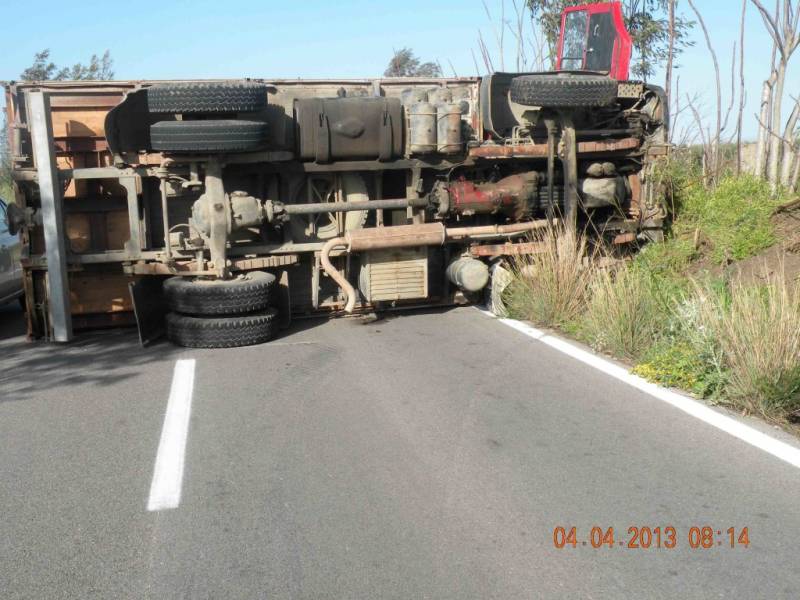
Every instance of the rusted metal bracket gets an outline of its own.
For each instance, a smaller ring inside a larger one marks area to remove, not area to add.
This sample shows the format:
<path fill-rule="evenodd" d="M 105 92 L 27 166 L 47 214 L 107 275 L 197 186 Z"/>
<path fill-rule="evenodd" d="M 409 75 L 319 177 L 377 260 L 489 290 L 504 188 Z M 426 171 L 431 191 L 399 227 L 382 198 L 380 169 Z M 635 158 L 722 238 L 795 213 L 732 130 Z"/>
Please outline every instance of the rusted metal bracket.
<path fill-rule="evenodd" d="M 210 233 L 208 243 L 210 251 L 210 257 L 214 270 L 220 278 L 225 278 L 228 271 L 226 254 L 228 223 L 228 218 L 226 210 L 227 204 L 222 177 L 222 164 L 216 160 L 210 160 L 206 165 L 205 178 L 205 190 L 206 214 L 210 224 Z"/>
<path fill-rule="evenodd" d="M 574 124 L 571 115 L 563 111 L 559 116 L 561 133 L 560 146 L 560 156 L 562 165 L 564 184 L 564 218 L 566 229 L 575 231 L 577 224 L 577 214 L 579 203 L 577 161 L 577 143 Z"/>

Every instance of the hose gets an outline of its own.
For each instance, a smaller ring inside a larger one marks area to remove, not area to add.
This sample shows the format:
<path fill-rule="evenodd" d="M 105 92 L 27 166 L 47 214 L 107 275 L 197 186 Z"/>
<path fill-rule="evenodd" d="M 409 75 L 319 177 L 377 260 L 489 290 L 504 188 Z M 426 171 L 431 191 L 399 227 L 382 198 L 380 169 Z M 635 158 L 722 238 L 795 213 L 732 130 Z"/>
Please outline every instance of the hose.
<path fill-rule="evenodd" d="M 321 249 L 320 259 L 323 270 L 337 283 L 344 293 L 346 298 L 344 310 L 347 314 L 352 313 L 355 306 L 356 294 L 355 290 L 349 282 L 333 265 L 330 260 L 330 253 L 334 248 L 341 247 L 347 247 L 347 240 L 343 237 L 337 237 L 329 240 Z"/>

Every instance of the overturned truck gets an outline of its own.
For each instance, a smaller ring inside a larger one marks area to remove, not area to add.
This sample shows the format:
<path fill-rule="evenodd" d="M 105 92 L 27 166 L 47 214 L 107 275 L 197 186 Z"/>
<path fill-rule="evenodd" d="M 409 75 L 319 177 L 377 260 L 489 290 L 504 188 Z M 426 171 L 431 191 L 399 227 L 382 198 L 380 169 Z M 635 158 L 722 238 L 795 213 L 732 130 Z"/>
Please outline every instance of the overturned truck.
<path fill-rule="evenodd" d="M 137 323 L 144 343 L 165 330 L 172 341 L 185 346 L 225 347 L 265 342 L 293 317 L 479 301 L 490 282 L 490 266 L 510 256 L 538 251 L 534 231 L 556 224 L 586 230 L 612 244 L 623 245 L 660 237 L 663 216 L 654 164 L 666 153 L 667 106 L 661 89 L 627 79 L 631 45 L 618 3 L 573 7 L 563 14 L 557 71 L 546 73 L 496 73 L 480 78 L 332 80 L 265 80 L 9 83 L 6 89 L 16 200 L 11 226 L 22 232 L 29 336 L 65 341 L 78 329 Z"/>

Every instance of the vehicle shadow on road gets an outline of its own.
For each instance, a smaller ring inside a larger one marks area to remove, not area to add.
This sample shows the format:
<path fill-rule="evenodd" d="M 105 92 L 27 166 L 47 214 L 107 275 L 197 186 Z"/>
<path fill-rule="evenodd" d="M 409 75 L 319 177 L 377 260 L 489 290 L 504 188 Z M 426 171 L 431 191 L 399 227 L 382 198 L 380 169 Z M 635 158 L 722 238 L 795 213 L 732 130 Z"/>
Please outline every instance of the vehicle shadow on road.
<path fill-rule="evenodd" d="M 63 345 L 37 341 L 27 341 L 24 314 L 17 306 L 0 307 L 0 403 L 25 400 L 33 398 L 42 391 L 56 387 L 87 385 L 102 386 L 119 383 L 137 376 L 149 364 L 173 359 L 183 351 L 165 342 L 158 342 L 146 348 L 140 346 L 136 329 L 130 328 L 81 333 L 74 342 Z"/>

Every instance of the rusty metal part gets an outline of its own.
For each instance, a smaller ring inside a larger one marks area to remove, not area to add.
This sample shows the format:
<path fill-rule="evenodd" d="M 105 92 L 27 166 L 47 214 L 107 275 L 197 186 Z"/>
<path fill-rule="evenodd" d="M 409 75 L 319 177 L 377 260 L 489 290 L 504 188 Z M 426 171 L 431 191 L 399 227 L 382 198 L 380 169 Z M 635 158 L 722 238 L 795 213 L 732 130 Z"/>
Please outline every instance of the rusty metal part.
<path fill-rule="evenodd" d="M 289 215 L 346 212 L 369 210 L 384 210 L 403 209 L 410 206 L 417 207 L 427 207 L 427 199 L 423 198 L 410 199 L 398 199 L 374 200 L 350 202 L 304 203 L 275 205 L 276 214 L 282 212 Z"/>
<path fill-rule="evenodd" d="M 344 311 L 351 314 L 355 306 L 356 296 L 355 290 L 349 282 L 333 265 L 330 260 L 330 254 L 335 248 L 344 247 L 350 252 L 355 251 L 365 251 L 394 248 L 404 248 L 420 246 L 443 245 L 446 239 L 445 226 L 440 223 L 430 223 L 356 230 L 348 232 L 343 236 L 331 239 L 323 247 L 320 254 L 320 260 L 323 270 L 339 285 L 346 297 Z"/>
<path fill-rule="evenodd" d="M 322 268 L 341 288 L 346 298 L 344 312 L 351 313 L 355 309 L 356 291 L 346 278 L 335 268 L 330 259 L 331 252 L 337 248 L 346 248 L 348 252 L 395 248 L 442 245 L 451 241 L 458 241 L 474 238 L 504 237 L 514 235 L 519 235 L 550 226 L 547 219 L 513 224 L 470 227 L 446 228 L 440 223 L 418 224 L 356 230 L 349 232 L 342 236 L 329 240 L 323 247 L 320 253 L 320 261 Z"/>
<path fill-rule="evenodd" d="M 613 239 L 612 244 L 616 245 L 620 245 L 635 242 L 636 240 L 636 234 L 631 232 L 623 233 L 619 234 Z"/>
<path fill-rule="evenodd" d="M 171 260 L 172 257 L 170 244 L 169 243 L 170 227 L 167 196 L 167 182 L 166 171 L 164 171 L 164 175 L 160 178 L 160 189 L 161 203 L 162 217 L 164 236 L 165 253 L 167 261 Z"/>
<path fill-rule="evenodd" d="M 628 176 L 628 182 L 631 192 L 630 216 L 635 219 L 640 219 L 646 213 L 643 203 L 642 184 L 641 179 L 638 173 L 633 173 Z"/>
<path fill-rule="evenodd" d="M 560 154 L 564 184 L 564 205 L 563 214 L 567 230 L 576 232 L 577 224 L 577 217 L 580 199 L 578 188 L 577 160 L 578 150 L 578 145 L 576 138 L 574 124 L 571 116 L 565 112 L 559 115 L 560 137 Z"/>
<path fill-rule="evenodd" d="M 210 233 L 207 241 L 210 251 L 210 256 L 213 269 L 220 278 L 226 278 L 227 274 L 226 254 L 228 227 L 228 221 L 227 200 L 225 194 L 222 176 L 222 165 L 216 160 L 211 160 L 206 164 L 205 181 L 205 204 L 206 216 L 210 224 Z"/>
<path fill-rule="evenodd" d="M 525 234 L 529 232 L 550 227 L 551 223 L 546 219 L 542 219 L 527 222 L 501 225 L 496 225 L 465 227 L 446 228 L 446 241 L 459 241 L 469 239 L 479 239 L 505 237 Z"/>
<path fill-rule="evenodd" d="M 503 213 L 517 220 L 521 219 L 529 212 L 530 202 L 537 197 L 539 176 L 537 172 L 531 172 L 513 175 L 495 182 L 477 184 L 466 180 L 457 181 L 448 185 L 446 202 L 439 202 L 439 214 L 448 212 L 462 215 Z"/>
<path fill-rule="evenodd" d="M 547 127 L 548 139 L 546 147 L 547 163 L 547 195 L 546 214 L 548 221 L 553 222 L 555 219 L 555 191 L 554 187 L 555 171 L 556 139 L 556 135 L 557 131 L 554 119 L 546 119 L 545 122 Z"/>
<path fill-rule="evenodd" d="M 126 274 L 141 275 L 200 275 L 213 276 L 214 272 L 202 269 L 197 261 L 184 261 L 178 260 L 171 264 L 138 262 L 131 265 L 127 265 L 122 269 Z M 245 271 L 289 266 L 299 263 L 300 257 L 296 254 L 281 255 L 252 258 L 230 259 L 230 271 Z"/>
<path fill-rule="evenodd" d="M 365 251 L 388 248 L 400 248 L 420 246 L 443 245 L 446 240 L 446 229 L 442 223 L 429 223 L 425 224 L 404 225 L 389 227 L 364 229 L 348 232 L 343 236 L 349 252 Z"/>
<path fill-rule="evenodd" d="M 542 144 L 496 145 L 485 145 L 469 149 L 469 157 L 477 159 L 529 158 L 547 158 L 547 143 Z M 640 146 L 640 140 L 635 138 L 625 138 L 616 140 L 587 141 L 577 142 L 577 154 L 590 154 L 634 150 Z"/>
<path fill-rule="evenodd" d="M 470 254 L 475 257 L 486 257 L 509 256 L 527 254 L 535 254 L 544 252 L 547 248 L 546 244 L 541 242 L 524 242 L 520 243 L 490 244 L 472 246 L 470 249 Z"/>

